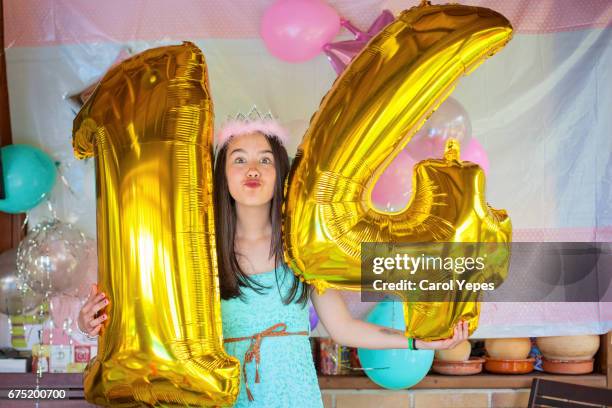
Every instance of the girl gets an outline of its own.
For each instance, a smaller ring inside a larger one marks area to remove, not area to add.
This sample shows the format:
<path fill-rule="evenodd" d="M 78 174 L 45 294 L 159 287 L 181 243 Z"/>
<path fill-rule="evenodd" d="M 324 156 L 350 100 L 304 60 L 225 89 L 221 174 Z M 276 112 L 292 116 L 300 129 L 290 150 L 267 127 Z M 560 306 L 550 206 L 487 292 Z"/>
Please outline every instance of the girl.
<path fill-rule="evenodd" d="M 309 318 L 307 299 L 311 299 L 321 321 L 334 341 L 347 346 L 373 349 L 408 348 L 409 339 L 400 331 L 375 325 L 351 317 L 340 294 L 332 289 L 320 295 L 299 281 L 283 262 L 283 247 L 281 231 L 281 213 L 284 182 L 289 170 L 289 161 L 286 149 L 287 133 L 273 118 L 252 111 L 248 116 L 227 123 L 218 134 L 218 147 L 214 175 L 214 196 L 223 332 L 226 351 L 240 360 L 243 372 L 240 391 L 235 407 L 323 407 L 308 336 Z M 91 336 L 98 334 L 107 314 L 94 317 L 108 302 L 103 293 L 96 294 L 95 285 L 79 314 L 78 323 L 81 330 Z M 467 322 L 461 322 L 455 327 L 453 338 L 427 342 L 415 338 L 414 345 L 417 349 L 450 349 L 468 337 Z"/>

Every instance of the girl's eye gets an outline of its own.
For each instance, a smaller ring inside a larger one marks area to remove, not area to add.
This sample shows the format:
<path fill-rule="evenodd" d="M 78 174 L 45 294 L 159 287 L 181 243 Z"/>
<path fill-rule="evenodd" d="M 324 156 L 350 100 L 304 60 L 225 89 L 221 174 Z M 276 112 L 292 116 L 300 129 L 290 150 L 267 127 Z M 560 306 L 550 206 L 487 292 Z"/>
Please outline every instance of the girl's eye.
<path fill-rule="evenodd" d="M 261 161 L 262 164 L 272 164 L 272 160 L 271 159 L 266 157 L 267 158 L 262 158 Z"/>
<path fill-rule="evenodd" d="M 234 163 L 238 164 L 242 164 L 246 162 L 247 161 L 243 159 L 245 158 L 237 157 L 234 159 Z"/>

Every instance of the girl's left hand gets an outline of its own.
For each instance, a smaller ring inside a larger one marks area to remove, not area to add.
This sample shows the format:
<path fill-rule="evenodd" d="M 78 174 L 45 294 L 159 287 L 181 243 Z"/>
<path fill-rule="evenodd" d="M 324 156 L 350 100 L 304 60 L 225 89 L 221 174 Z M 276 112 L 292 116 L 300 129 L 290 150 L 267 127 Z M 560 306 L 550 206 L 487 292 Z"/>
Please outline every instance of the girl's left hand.
<path fill-rule="evenodd" d="M 451 349 L 455 347 L 463 341 L 468 339 L 468 322 L 461 321 L 455 326 L 453 336 L 454 337 L 446 339 L 433 341 L 426 341 L 415 339 L 415 345 L 417 349 L 426 350 L 440 350 Z"/>

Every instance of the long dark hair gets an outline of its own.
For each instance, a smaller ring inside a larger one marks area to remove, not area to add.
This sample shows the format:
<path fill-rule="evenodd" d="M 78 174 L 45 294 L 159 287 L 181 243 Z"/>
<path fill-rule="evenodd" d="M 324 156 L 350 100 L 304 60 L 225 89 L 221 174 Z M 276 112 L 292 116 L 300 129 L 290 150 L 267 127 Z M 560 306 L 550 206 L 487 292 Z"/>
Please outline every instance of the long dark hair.
<path fill-rule="evenodd" d="M 248 276 L 239 265 L 235 249 L 236 219 L 236 211 L 235 202 L 230 193 L 225 170 L 229 143 L 225 143 L 216 153 L 216 159 L 214 169 L 214 204 L 216 231 L 216 245 L 221 298 L 228 299 L 242 296 L 240 287 L 248 287 L 259 293 L 269 288 L 258 283 Z M 289 161 L 288 154 L 284 146 L 274 136 L 264 135 L 269 142 L 274 159 L 276 174 L 276 182 L 269 215 L 271 220 L 272 232 L 270 251 L 270 256 L 274 256 L 275 268 L 283 264 L 283 244 L 281 228 L 282 224 L 282 207 L 284 196 L 284 184 L 289 171 Z M 298 278 L 291 274 L 293 278 L 292 286 L 288 292 L 283 298 L 283 303 L 288 304 L 294 301 L 305 305 L 308 298 L 307 286 L 301 283 Z M 278 290 L 280 291 L 277 274 L 276 281 Z"/>

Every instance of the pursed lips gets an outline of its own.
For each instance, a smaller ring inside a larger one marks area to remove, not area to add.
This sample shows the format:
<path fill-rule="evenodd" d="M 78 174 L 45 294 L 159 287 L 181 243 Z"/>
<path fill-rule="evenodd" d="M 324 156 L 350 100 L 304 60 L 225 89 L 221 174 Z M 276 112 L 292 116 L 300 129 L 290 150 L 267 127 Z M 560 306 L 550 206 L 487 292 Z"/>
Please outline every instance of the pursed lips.
<path fill-rule="evenodd" d="M 247 187 L 252 188 L 254 188 L 258 187 L 262 184 L 258 181 L 250 180 L 251 181 L 247 181 L 243 184 Z"/>

